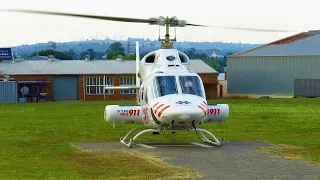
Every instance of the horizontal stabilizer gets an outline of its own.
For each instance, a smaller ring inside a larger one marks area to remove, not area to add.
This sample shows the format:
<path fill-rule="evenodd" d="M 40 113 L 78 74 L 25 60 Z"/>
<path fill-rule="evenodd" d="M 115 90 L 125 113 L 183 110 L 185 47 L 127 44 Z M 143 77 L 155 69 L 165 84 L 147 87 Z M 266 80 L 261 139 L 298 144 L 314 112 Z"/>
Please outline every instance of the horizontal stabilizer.
<path fill-rule="evenodd" d="M 133 124 L 144 124 L 143 119 L 143 115 L 142 106 L 136 105 L 129 106 L 127 105 L 123 106 L 115 105 L 109 105 L 105 107 L 104 115 L 105 121 L 112 123 L 116 123 Z"/>
<path fill-rule="evenodd" d="M 221 122 L 227 120 L 229 116 L 229 106 L 226 104 L 211 104 L 213 105 L 208 104 L 207 121 L 208 122 Z"/>

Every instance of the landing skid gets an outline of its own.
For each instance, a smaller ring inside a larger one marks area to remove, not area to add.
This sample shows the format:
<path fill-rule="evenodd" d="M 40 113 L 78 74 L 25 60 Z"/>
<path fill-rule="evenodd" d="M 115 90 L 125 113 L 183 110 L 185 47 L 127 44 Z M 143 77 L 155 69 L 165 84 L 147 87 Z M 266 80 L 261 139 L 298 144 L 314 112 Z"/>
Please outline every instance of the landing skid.
<path fill-rule="evenodd" d="M 221 138 L 220 142 L 211 132 L 210 132 L 204 129 L 201 129 L 197 128 L 196 130 L 192 129 L 193 131 L 197 131 L 202 137 L 202 140 L 205 142 L 215 146 L 221 147 L 223 145 L 224 139 L 225 138 Z M 204 133 L 208 134 L 213 140 L 207 138 L 204 134 Z"/>
<path fill-rule="evenodd" d="M 126 142 L 127 138 L 133 133 L 138 130 L 143 128 L 146 126 L 139 126 L 141 127 L 137 127 L 128 132 L 125 137 L 120 139 L 120 142 L 126 146 L 130 148 L 131 148 L 135 140 L 141 135 L 148 132 L 156 132 L 160 133 L 160 131 L 156 129 L 147 129 L 142 131 L 135 135 L 133 139 L 129 139 L 131 140 L 128 142 Z"/>
<path fill-rule="evenodd" d="M 196 129 L 185 130 L 187 131 L 197 131 L 201 136 L 203 141 L 212 145 L 220 147 L 222 146 L 224 140 L 223 138 L 219 141 L 212 133 L 204 129 L 200 129 L 198 128 L 195 130 Z M 140 132 L 134 136 L 134 138 L 129 140 L 129 142 L 126 142 L 126 141 L 131 134 L 140 129 L 145 128 L 145 126 L 141 126 L 137 127 L 128 132 L 125 137 L 121 138 L 120 141 L 122 144 L 130 148 L 132 148 L 132 146 L 135 140 L 140 136 L 145 133 L 149 132 L 153 132 L 160 133 L 160 130 L 156 129 L 146 129 Z M 208 136 L 214 140 L 208 139 L 205 135 L 205 134 L 210 135 Z M 167 131 L 165 130 L 164 130 L 162 131 Z M 182 129 L 181 131 L 183 131 Z"/>

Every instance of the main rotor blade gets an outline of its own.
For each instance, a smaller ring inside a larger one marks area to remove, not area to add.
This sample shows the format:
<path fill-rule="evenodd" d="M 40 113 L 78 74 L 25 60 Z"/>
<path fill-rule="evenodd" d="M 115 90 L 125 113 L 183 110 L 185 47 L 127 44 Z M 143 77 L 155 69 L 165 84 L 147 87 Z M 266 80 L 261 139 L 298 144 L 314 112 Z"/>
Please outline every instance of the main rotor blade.
<path fill-rule="evenodd" d="M 216 26 L 210 26 L 208 27 L 218 28 L 227 29 L 238 30 L 247 31 L 262 32 L 296 32 L 292 30 L 283 30 L 267 29 L 262 29 L 250 28 L 246 28 L 232 27 Z"/>
<path fill-rule="evenodd" d="M 36 14 L 44 14 L 51 15 L 64 16 L 75 17 L 79 17 L 95 19 L 104 20 L 115 21 L 126 22 L 145 23 L 152 23 L 156 22 L 155 20 L 147 19 L 129 18 L 120 17 L 104 16 L 92 15 L 80 14 L 64 13 L 54 12 L 44 11 L 26 10 L 0 10 L 0 11 L 13 12 L 29 13 Z"/>
<path fill-rule="evenodd" d="M 121 17 L 107 16 L 90 15 L 82 14 L 65 13 L 55 12 L 44 11 L 30 10 L 10 10 L 6 9 L 8 10 L 0 10 L 0 11 L 13 12 L 29 13 L 36 14 L 41 14 L 54 15 L 61 16 L 78 17 L 95 19 L 104 20 L 114 21 L 127 22 L 142 23 L 146 23 L 154 25 L 164 25 L 164 19 L 158 18 L 142 19 Z M 246 28 L 233 27 L 215 26 L 210 26 L 194 24 L 186 23 L 185 22 L 181 24 L 183 25 L 177 25 L 180 26 L 188 26 L 209 27 L 226 29 L 239 30 L 245 31 L 264 32 L 295 32 L 297 31 L 287 30 L 282 30 L 266 29 Z"/>
<path fill-rule="evenodd" d="M 208 27 L 210 26 L 202 25 L 194 24 L 186 23 L 185 25 L 189 26 L 193 26 L 204 27 Z"/>
<path fill-rule="evenodd" d="M 262 32 L 294 32 L 296 31 L 288 30 L 283 30 L 267 29 L 262 29 L 252 28 L 248 28 L 232 27 L 216 26 L 212 26 L 202 25 L 194 24 L 186 23 L 186 25 L 191 26 L 207 27 L 218 28 L 227 29 L 238 30 L 247 31 Z"/>

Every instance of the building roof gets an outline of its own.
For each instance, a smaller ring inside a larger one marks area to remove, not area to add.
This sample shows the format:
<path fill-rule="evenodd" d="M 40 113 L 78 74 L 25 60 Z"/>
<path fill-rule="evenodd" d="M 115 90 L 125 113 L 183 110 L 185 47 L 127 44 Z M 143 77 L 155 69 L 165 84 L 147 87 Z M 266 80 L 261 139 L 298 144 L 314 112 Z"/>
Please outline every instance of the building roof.
<path fill-rule="evenodd" d="M 241 52 L 232 55 L 227 57 L 240 57 L 263 56 L 315 56 L 320 55 L 320 30 L 316 30 L 318 31 L 311 31 L 299 33 L 292 36 L 287 37 L 261 46 Z"/>
<path fill-rule="evenodd" d="M 135 74 L 135 61 L 131 61 L 127 60 L 126 61 L 106 60 L 92 60 L 88 61 L 82 60 L 61 60 L 50 62 L 47 60 L 34 60 L 36 61 L 29 60 L 25 61 L 23 60 L 18 62 L 12 61 L 4 61 L 0 63 L 0 71 L 3 71 L 3 73 L 11 75 L 52 75 L 61 74 L 65 75 L 70 74 Z M 219 73 L 201 60 L 190 60 L 190 70 L 199 73 Z"/>
<path fill-rule="evenodd" d="M 23 60 L 48 60 L 49 58 L 49 56 L 34 56 L 32 57 L 26 58 Z M 53 60 L 59 60 L 53 57 L 52 61 Z"/>

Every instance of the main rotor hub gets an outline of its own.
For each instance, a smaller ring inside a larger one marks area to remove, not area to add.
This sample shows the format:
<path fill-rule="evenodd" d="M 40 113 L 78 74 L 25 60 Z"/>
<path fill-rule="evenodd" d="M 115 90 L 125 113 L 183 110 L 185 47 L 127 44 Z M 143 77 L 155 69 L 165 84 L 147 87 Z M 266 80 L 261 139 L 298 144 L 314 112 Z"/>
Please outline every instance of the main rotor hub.
<path fill-rule="evenodd" d="M 169 31 L 170 27 L 182 27 L 186 26 L 186 22 L 182 20 L 179 20 L 174 16 L 170 18 L 168 17 L 165 18 L 161 16 L 158 18 L 151 18 L 150 20 L 154 21 L 153 22 L 149 24 L 156 25 L 165 26 L 166 30 L 166 31 L 164 39 L 161 39 L 159 36 L 158 41 L 162 42 L 161 43 L 161 48 L 164 49 L 169 49 L 173 48 L 173 43 L 176 42 L 176 38 L 172 39 L 170 39 L 170 36 Z"/>
<path fill-rule="evenodd" d="M 170 27 L 182 27 L 186 26 L 186 21 L 182 20 L 179 20 L 174 16 L 170 18 L 168 17 L 165 18 L 161 16 L 158 18 L 151 18 L 149 19 L 153 22 L 149 23 L 152 25 L 156 25 L 165 26 L 170 25 Z"/>

